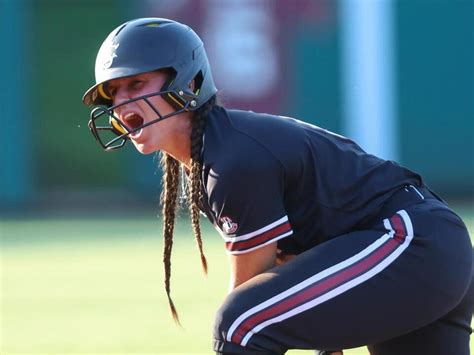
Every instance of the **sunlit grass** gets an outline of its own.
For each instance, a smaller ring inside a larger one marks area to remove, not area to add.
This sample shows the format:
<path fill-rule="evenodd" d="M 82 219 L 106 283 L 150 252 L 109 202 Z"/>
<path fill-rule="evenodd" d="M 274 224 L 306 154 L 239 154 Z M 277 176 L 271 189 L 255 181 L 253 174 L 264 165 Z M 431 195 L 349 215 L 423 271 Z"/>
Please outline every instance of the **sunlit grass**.
<path fill-rule="evenodd" d="M 162 252 L 159 221 L 149 219 L 83 220 L 52 220 L 0 221 L 0 231 L 2 239 L 1 260 L 1 323 L 0 354 L 6 354 L 178 354 L 211 354 L 211 337 L 213 316 L 226 294 L 228 270 L 226 258 L 220 238 L 212 228 L 204 227 L 206 253 L 209 261 L 209 277 L 203 278 L 198 254 L 187 223 L 179 223 L 173 258 L 172 294 L 179 311 L 183 328 L 175 326 L 170 315 L 163 285 Z M 344 351 L 350 355 L 367 354 L 367 350 L 362 348 Z M 310 351 L 290 351 L 289 354 L 314 354 Z M 474 221 L 471 217 L 468 222 L 472 235 Z"/>

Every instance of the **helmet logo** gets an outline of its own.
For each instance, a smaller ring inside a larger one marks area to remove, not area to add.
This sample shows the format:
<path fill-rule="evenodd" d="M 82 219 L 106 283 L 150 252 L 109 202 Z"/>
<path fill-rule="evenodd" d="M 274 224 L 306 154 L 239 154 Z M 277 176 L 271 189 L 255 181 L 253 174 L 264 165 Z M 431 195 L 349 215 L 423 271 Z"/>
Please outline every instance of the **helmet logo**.
<path fill-rule="evenodd" d="M 238 227 L 238 224 L 233 222 L 231 218 L 227 217 L 221 217 L 220 220 L 221 224 L 222 222 L 222 227 L 223 231 L 227 234 L 231 234 L 235 233 Z"/>
<path fill-rule="evenodd" d="M 106 54 L 106 59 L 103 64 L 103 68 L 104 70 L 110 68 L 111 64 L 112 65 L 114 58 L 118 57 L 117 56 L 116 51 L 120 44 L 118 43 L 112 43 L 109 48 L 109 53 Z"/>

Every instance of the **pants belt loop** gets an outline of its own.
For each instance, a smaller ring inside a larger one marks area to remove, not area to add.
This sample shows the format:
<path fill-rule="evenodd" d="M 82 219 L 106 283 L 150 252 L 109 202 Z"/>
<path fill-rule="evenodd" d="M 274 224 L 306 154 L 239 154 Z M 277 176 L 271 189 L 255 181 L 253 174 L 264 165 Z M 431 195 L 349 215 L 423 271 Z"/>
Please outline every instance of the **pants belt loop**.
<path fill-rule="evenodd" d="M 425 199 L 424 195 L 413 185 L 408 185 L 408 187 L 412 188 L 423 200 Z"/>

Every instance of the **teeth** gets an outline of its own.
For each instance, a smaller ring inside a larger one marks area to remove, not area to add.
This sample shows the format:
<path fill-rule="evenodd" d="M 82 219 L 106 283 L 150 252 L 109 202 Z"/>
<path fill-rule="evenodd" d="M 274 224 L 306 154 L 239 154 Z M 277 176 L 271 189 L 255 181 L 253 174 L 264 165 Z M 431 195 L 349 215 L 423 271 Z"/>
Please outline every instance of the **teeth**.
<path fill-rule="evenodd" d="M 124 117 L 125 120 L 130 119 L 132 117 L 137 115 L 136 113 L 130 112 L 132 113 L 127 113 Z"/>

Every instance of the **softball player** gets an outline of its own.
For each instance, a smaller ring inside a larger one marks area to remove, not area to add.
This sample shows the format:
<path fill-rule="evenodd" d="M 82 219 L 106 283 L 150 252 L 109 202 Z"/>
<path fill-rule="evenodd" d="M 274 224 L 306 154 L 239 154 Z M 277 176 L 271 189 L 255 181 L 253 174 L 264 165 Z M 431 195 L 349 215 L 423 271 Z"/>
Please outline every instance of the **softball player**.
<path fill-rule="evenodd" d="M 469 235 L 463 222 L 443 201 L 426 186 L 419 175 L 391 161 L 385 161 L 367 153 L 349 139 L 292 118 L 225 109 L 216 103 L 216 90 L 202 41 L 189 27 L 167 19 L 146 18 L 126 22 L 111 32 L 99 50 L 95 66 L 96 84 L 84 94 L 84 104 L 97 106 L 91 113 L 89 128 L 105 151 L 120 148 L 129 140 L 144 154 L 161 151 L 164 174 L 163 204 L 165 251 L 165 285 L 173 314 L 177 317 L 170 295 L 170 258 L 175 214 L 182 179 L 186 179 L 191 219 L 205 270 L 206 260 L 202 252 L 199 212 L 204 212 L 224 239 L 231 267 L 230 293 L 216 315 L 214 334 L 214 352 L 221 354 L 283 354 L 289 349 L 322 349 L 329 352 L 366 345 L 372 354 L 449 354 L 468 355 L 471 317 L 473 308 L 472 251 Z"/>

